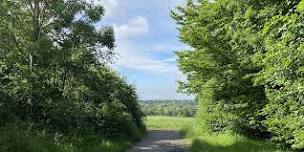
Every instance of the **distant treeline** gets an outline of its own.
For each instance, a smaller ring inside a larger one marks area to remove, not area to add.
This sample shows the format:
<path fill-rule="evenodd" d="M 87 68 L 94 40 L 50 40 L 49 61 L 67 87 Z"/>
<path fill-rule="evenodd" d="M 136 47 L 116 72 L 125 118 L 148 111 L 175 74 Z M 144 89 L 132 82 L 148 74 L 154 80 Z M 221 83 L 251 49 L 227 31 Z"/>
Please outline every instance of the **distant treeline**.
<path fill-rule="evenodd" d="M 158 115 L 173 116 L 192 117 L 195 115 L 196 111 L 196 102 L 193 100 L 143 100 L 145 101 L 140 101 L 140 104 L 143 112 L 147 115 Z"/>

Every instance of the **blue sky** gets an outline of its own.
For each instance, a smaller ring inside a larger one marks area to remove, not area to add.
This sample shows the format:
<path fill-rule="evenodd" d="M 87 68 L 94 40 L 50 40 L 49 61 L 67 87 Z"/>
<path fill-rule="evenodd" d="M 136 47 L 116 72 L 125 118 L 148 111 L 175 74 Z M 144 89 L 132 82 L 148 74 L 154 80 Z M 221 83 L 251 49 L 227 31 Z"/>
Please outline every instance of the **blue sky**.
<path fill-rule="evenodd" d="M 118 55 L 115 61 L 114 68 L 118 70 L 120 74 L 128 79 L 128 81 L 135 85 L 140 99 L 188 99 L 192 97 L 185 95 L 176 93 L 177 87 L 176 81 L 184 79 L 184 77 L 178 70 L 176 63 L 176 58 L 174 51 L 185 49 L 187 47 L 177 40 L 178 32 L 175 23 L 170 17 L 170 10 L 174 8 L 177 4 L 182 4 L 183 0 L 110 0 L 101 0 L 97 2 L 106 8 L 106 16 L 100 25 L 105 25 L 109 24 L 114 27 L 116 39 L 116 46 L 115 50 Z"/>

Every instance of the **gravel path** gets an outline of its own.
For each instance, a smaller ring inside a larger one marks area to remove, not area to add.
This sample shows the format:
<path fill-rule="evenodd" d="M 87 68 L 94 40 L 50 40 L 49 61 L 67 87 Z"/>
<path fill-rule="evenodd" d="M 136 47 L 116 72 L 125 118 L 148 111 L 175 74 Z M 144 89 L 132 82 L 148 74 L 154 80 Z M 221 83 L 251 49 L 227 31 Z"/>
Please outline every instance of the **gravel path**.
<path fill-rule="evenodd" d="M 191 151 L 187 149 L 187 145 L 186 143 L 183 139 L 181 134 L 177 131 L 159 130 L 150 130 L 152 131 L 148 131 L 148 133 L 144 139 L 140 142 L 135 145 L 129 150 L 126 152 L 189 152 Z"/>

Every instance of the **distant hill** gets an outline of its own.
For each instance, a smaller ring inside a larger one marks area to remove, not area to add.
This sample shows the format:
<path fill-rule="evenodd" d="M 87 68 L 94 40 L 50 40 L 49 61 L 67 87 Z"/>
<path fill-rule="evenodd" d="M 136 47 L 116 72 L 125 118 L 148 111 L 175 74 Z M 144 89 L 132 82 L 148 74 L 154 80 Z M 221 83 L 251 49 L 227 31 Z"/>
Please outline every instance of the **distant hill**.
<path fill-rule="evenodd" d="M 196 113 L 196 102 L 193 100 L 140 100 L 139 103 L 141 107 L 143 112 L 147 115 L 155 115 L 174 116 L 189 117 L 193 117 Z"/>

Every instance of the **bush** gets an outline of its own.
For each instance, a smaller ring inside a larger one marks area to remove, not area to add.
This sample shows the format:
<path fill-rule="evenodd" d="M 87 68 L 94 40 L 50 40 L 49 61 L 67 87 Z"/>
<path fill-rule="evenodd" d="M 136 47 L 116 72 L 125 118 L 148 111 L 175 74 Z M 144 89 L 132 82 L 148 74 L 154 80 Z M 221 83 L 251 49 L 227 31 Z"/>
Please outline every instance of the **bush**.
<path fill-rule="evenodd" d="M 127 149 L 130 145 L 132 141 L 128 138 L 118 138 L 114 140 L 108 139 L 96 134 L 94 131 L 88 132 L 84 135 L 79 135 L 71 133 L 70 135 L 65 135 L 57 133 L 49 133 L 45 131 L 40 131 L 33 129 L 33 123 L 15 122 L 2 127 L 0 127 L 0 151 L 3 152 L 43 152 L 91 152 L 98 152 L 102 151 L 111 152 L 122 152 Z"/>
<path fill-rule="evenodd" d="M 39 152 L 43 151 L 48 152 L 69 152 L 76 151 L 68 144 L 63 144 L 56 140 L 57 137 L 48 134 L 44 132 L 33 132 L 31 129 L 31 124 L 23 123 L 15 123 L 13 124 L 9 124 L 5 126 L 0 128 L 0 135 L 1 133 L 0 140 L 0 151 L 3 152 L 8 152 L 12 151 L 19 152 Z"/>

